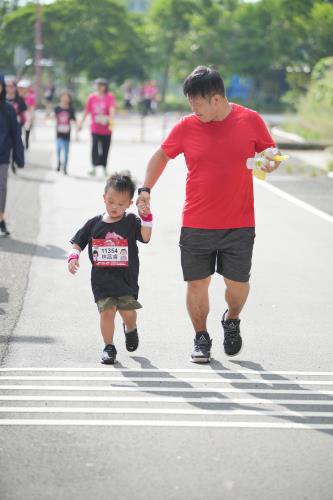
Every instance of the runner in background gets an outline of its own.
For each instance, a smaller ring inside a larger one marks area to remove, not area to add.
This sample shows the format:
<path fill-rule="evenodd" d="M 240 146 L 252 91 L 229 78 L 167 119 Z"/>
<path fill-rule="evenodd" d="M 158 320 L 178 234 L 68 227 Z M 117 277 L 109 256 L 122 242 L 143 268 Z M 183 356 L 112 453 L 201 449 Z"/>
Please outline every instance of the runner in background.
<path fill-rule="evenodd" d="M 131 80 L 126 80 L 122 86 L 121 89 L 122 89 L 123 97 L 123 105 L 124 109 L 128 112 L 133 110 L 133 88 Z"/>
<path fill-rule="evenodd" d="M 65 90 L 60 93 L 60 103 L 54 109 L 56 122 L 57 152 L 57 169 L 58 173 L 62 167 L 64 175 L 67 175 L 67 168 L 68 162 L 70 141 L 71 129 L 71 122 L 76 122 L 75 110 L 73 109 L 72 98 L 70 91 Z"/>
<path fill-rule="evenodd" d="M 92 136 L 92 164 L 93 168 L 89 172 L 90 175 L 95 175 L 97 166 L 103 166 L 105 177 L 107 174 L 107 164 L 108 156 L 111 140 L 113 121 L 116 105 L 116 100 L 114 96 L 108 89 L 108 83 L 106 79 L 100 78 L 95 81 L 96 91 L 88 97 L 82 119 L 78 126 L 78 130 L 81 130 L 84 122 L 89 113 L 91 117 L 91 123 L 90 127 Z"/>
<path fill-rule="evenodd" d="M 6 102 L 6 86 L 4 77 L 0 73 L 0 236 L 9 236 L 9 232 L 6 225 L 5 218 L 5 210 L 7 194 L 7 188 L 8 172 L 11 153 L 12 152 L 13 158 L 19 167 L 24 167 L 24 150 L 21 135 L 20 127 L 17 121 L 16 114 L 13 106 Z"/>
<path fill-rule="evenodd" d="M 34 91 L 29 80 L 22 80 L 18 82 L 18 89 L 19 95 L 23 98 L 25 102 L 27 107 L 26 116 L 26 120 L 24 125 L 25 135 L 25 147 L 27 151 L 29 148 L 29 143 L 30 135 L 33 125 L 35 115 L 36 103 L 36 96 Z"/>
<path fill-rule="evenodd" d="M 20 133 L 22 132 L 22 128 L 26 121 L 26 115 L 27 107 L 25 102 L 23 98 L 19 95 L 16 82 L 15 77 L 11 76 L 6 77 L 7 101 L 14 107 L 16 114 L 17 120 L 19 127 Z M 14 175 L 16 172 L 16 168 L 14 159 L 14 155 L 12 155 L 11 164 L 11 168 Z"/>
<path fill-rule="evenodd" d="M 55 95 L 55 86 L 51 83 L 53 82 L 49 82 L 44 91 L 44 102 L 46 109 L 46 119 L 50 117 L 52 113 L 53 103 Z"/>
<path fill-rule="evenodd" d="M 143 87 L 143 101 L 144 113 L 145 115 L 152 114 L 156 111 L 157 106 L 158 94 L 158 88 L 155 80 L 150 80 L 146 82 L 145 83 Z"/>

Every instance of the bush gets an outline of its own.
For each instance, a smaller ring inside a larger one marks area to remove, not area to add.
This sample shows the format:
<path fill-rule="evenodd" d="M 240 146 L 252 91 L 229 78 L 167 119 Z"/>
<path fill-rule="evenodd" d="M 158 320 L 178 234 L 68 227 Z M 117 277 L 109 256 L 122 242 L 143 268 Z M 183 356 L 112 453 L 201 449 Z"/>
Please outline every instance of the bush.
<path fill-rule="evenodd" d="M 318 139 L 333 141 L 333 57 L 322 59 L 317 63 L 312 72 L 310 85 L 308 91 L 305 96 L 300 99 L 298 107 L 298 115 L 296 122 L 287 122 L 285 128 L 291 131 L 298 133 L 304 137 L 310 139 Z"/>

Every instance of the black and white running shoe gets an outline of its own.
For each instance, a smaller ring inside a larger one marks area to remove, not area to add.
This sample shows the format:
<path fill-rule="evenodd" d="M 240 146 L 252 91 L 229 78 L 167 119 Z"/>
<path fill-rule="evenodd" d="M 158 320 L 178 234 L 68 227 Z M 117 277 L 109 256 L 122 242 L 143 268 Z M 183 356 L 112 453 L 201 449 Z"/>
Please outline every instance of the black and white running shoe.
<path fill-rule="evenodd" d="M 194 341 L 194 349 L 191 355 L 191 361 L 195 363 L 208 363 L 210 360 L 210 353 L 212 344 L 212 340 L 209 338 L 209 334 L 206 332 L 198 332 Z"/>
<path fill-rule="evenodd" d="M 117 351 L 114 345 L 110 344 L 109 344 L 107 345 L 106 345 L 102 353 L 101 359 L 101 363 L 106 364 L 114 364 L 116 360 Z"/>
<path fill-rule="evenodd" d="M 240 319 L 225 319 L 228 312 L 228 310 L 226 310 L 223 315 L 221 322 L 224 332 L 224 349 L 225 353 L 229 356 L 233 356 L 237 355 L 240 351 L 242 347 L 242 338 L 240 334 Z"/>

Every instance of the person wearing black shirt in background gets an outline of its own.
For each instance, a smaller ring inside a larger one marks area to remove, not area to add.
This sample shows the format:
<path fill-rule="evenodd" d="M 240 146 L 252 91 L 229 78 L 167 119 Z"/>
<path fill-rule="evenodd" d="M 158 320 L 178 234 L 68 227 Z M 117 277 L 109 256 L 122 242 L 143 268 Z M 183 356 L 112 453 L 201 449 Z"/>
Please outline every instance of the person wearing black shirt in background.
<path fill-rule="evenodd" d="M 79 267 L 79 257 L 82 250 L 88 245 L 89 258 L 92 264 L 91 277 L 92 292 L 100 314 L 100 326 L 105 345 L 101 359 L 101 363 L 114 364 L 117 352 L 113 342 L 116 311 L 123 319 L 127 351 L 133 352 L 137 349 L 139 341 L 136 323 L 137 317 L 136 310 L 142 307 L 138 300 L 138 291 L 139 259 L 137 241 L 148 243 L 151 237 L 152 225 L 152 215 L 149 209 L 138 206 L 140 218 L 134 214 L 125 212 L 131 206 L 136 187 L 129 173 L 125 172 L 120 174 L 114 173 L 107 181 L 104 192 L 105 213 L 94 217 L 86 222 L 70 241 L 74 245 L 68 256 L 68 269 L 74 275 Z"/>
<path fill-rule="evenodd" d="M 57 152 L 57 171 L 60 171 L 63 167 L 63 173 L 67 176 L 67 169 L 69 152 L 71 129 L 71 121 L 76 122 L 75 112 L 73 107 L 71 94 L 67 91 L 63 91 L 60 95 L 60 104 L 55 107 L 54 110 L 56 121 Z"/>
<path fill-rule="evenodd" d="M 5 218 L 5 209 L 7 193 L 7 185 L 8 173 L 11 151 L 13 152 L 13 159 L 19 167 L 24 167 L 24 149 L 22 141 L 20 128 L 16 118 L 16 114 L 11 104 L 6 101 L 6 87 L 4 77 L 0 73 L 0 236 L 9 236 L 9 232 L 6 225 Z"/>
<path fill-rule="evenodd" d="M 27 106 L 24 99 L 19 95 L 16 82 L 15 77 L 8 76 L 10 77 L 6 77 L 6 83 L 7 101 L 12 105 L 15 110 L 18 124 L 19 124 L 20 133 L 22 133 L 22 128 L 24 125 L 26 120 L 26 116 Z M 14 158 L 12 155 L 11 166 L 12 171 L 15 175 L 16 169 Z"/>

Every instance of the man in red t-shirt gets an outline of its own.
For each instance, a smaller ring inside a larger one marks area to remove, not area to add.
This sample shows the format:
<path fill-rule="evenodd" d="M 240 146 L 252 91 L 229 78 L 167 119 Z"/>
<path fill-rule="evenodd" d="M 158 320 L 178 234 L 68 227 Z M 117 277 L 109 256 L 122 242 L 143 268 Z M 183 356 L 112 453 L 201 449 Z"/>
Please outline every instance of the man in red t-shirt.
<path fill-rule="evenodd" d="M 187 307 L 195 331 L 194 348 L 191 361 L 201 363 L 210 361 L 211 340 L 207 330 L 207 319 L 209 311 L 209 299 L 208 290 L 212 274 L 216 272 L 223 276 L 226 286 L 225 298 L 228 308 L 224 313 L 221 320 L 224 333 L 224 351 L 229 356 L 237 355 L 242 346 L 239 316 L 248 296 L 253 245 L 255 236 L 255 227 L 252 172 L 245 167 L 247 159 L 275 144 L 262 118 L 254 111 L 228 101 L 225 95 L 224 83 L 218 71 L 200 65 L 186 78 L 183 88 L 193 113 L 181 119 L 174 127 L 149 162 L 143 187 L 139 189 L 139 201 L 149 207 L 150 191 L 162 173 L 168 161 L 183 152 L 188 170 L 186 185 L 186 195 L 180 241 L 181 257 L 184 280 L 188 283 L 187 298 Z M 280 166 L 278 162 L 271 163 L 265 170 L 271 172 Z"/>

